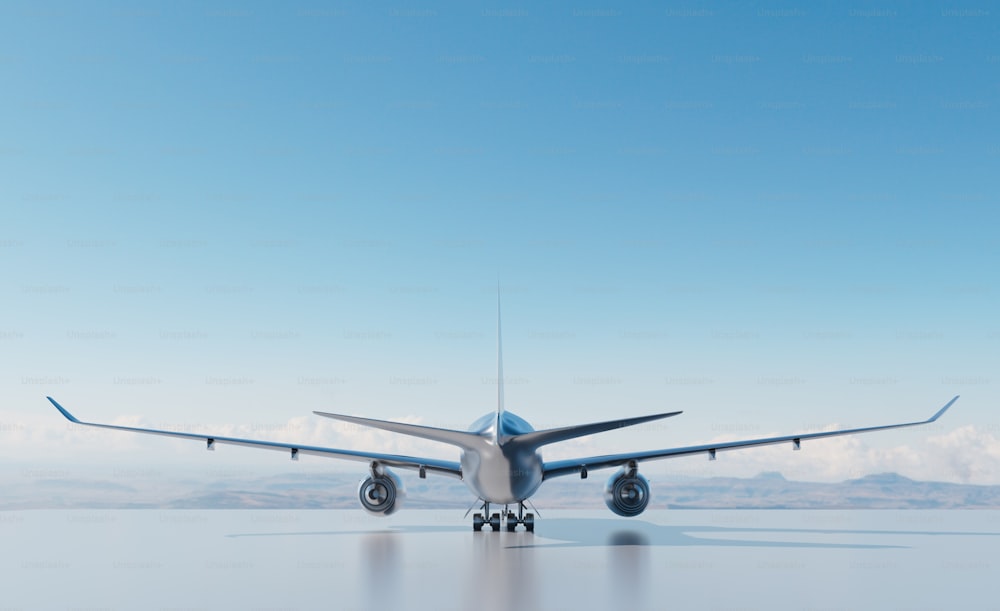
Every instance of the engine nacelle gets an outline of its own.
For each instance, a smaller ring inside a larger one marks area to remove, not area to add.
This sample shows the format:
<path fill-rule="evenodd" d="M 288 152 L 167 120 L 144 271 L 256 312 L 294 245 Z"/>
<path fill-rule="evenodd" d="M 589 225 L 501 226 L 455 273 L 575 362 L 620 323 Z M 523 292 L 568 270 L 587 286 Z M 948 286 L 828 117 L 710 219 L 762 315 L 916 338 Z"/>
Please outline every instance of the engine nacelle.
<path fill-rule="evenodd" d="M 358 494 L 362 508 L 372 515 L 385 516 L 391 515 L 401 507 L 406 494 L 402 480 L 394 473 L 387 469 L 383 468 L 360 482 Z"/>
<path fill-rule="evenodd" d="M 616 514 L 625 517 L 635 517 L 642 513 L 647 507 L 650 497 L 650 489 L 648 481 L 645 477 L 638 473 L 634 467 L 623 467 L 609 479 L 605 487 L 604 496 L 607 507 Z"/>

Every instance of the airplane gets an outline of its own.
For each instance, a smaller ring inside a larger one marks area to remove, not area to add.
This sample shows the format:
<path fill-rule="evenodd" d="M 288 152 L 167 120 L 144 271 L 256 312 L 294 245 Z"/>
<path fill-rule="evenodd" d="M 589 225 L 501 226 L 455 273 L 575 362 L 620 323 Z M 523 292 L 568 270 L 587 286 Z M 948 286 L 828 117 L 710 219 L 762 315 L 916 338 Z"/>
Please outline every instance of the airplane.
<path fill-rule="evenodd" d="M 650 501 L 650 483 L 638 470 L 641 462 L 705 453 L 710 460 L 715 460 L 717 452 L 749 447 L 788 443 L 798 451 L 802 441 L 934 423 L 960 396 L 955 396 L 927 420 L 903 423 L 707 444 L 551 461 L 544 461 L 540 449 L 547 445 L 607 431 L 676 416 L 683 412 L 675 411 L 536 431 L 526 420 L 505 409 L 504 402 L 500 305 L 498 293 L 497 316 L 497 408 L 474 422 L 467 431 L 454 430 L 317 411 L 312 412 L 319 416 L 448 444 L 461 450 L 459 461 L 454 461 L 192 433 L 141 428 L 80 421 L 51 397 L 46 397 L 70 422 L 81 425 L 202 441 L 210 451 L 220 444 L 285 451 L 295 461 L 303 454 L 366 462 L 370 472 L 359 484 L 358 498 L 363 510 L 377 516 L 388 516 L 400 509 L 406 496 L 403 481 L 390 468 L 415 470 L 423 480 L 428 473 L 461 479 L 475 496 L 482 512 L 473 515 L 473 530 L 479 532 L 488 524 L 493 532 L 501 531 L 501 512 L 490 513 L 491 505 L 503 505 L 504 524 L 511 533 L 521 524 L 527 532 L 534 532 L 534 514 L 526 511 L 525 505 L 543 482 L 561 476 L 576 475 L 585 480 L 591 470 L 618 468 L 605 484 L 604 499 L 607 507 L 618 516 L 634 517 L 643 513 Z M 517 515 L 510 509 L 512 505 L 518 508 Z"/>

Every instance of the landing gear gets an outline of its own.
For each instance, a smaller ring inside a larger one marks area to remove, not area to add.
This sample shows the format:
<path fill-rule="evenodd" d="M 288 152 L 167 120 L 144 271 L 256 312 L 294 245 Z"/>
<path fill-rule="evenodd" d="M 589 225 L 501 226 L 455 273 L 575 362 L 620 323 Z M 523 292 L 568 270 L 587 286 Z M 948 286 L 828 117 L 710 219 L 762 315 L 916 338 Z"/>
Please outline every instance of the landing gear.
<path fill-rule="evenodd" d="M 523 502 L 519 504 L 518 516 L 508 510 L 506 523 L 508 532 L 514 532 L 518 524 L 523 524 L 527 532 L 534 532 L 534 514 L 524 512 L 524 504 Z"/>
<path fill-rule="evenodd" d="M 505 507 L 503 522 L 508 532 L 514 532 L 519 524 L 523 524 L 527 532 L 534 532 L 534 514 L 524 512 L 525 507 L 523 502 L 519 504 L 518 514 L 516 514 Z M 482 507 L 484 513 L 475 513 L 473 516 L 473 529 L 476 533 L 482 531 L 484 525 L 488 524 L 493 532 L 499 532 L 501 528 L 501 514 L 497 513 L 489 514 L 489 507 L 489 503 L 484 503 Z M 484 516 L 489 515 L 488 521 Z"/>
<path fill-rule="evenodd" d="M 501 514 L 497 513 L 489 514 L 489 503 L 484 503 L 482 507 L 485 513 L 475 513 L 473 516 L 473 529 L 476 533 L 482 531 L 484 525 L 488 524 L 493 532 L 499 532 L 501 527 Z M 488 520 L 485 516 L 489 516 Z"/>

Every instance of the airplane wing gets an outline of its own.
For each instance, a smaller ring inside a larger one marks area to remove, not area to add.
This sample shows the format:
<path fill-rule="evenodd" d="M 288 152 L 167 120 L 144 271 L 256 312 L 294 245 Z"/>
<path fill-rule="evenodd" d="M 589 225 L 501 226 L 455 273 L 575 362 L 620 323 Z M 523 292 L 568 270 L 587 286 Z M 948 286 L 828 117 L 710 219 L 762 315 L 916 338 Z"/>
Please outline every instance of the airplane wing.
<path fill-rule="evenodd" d="M 767 438 L 716 443 L 685 447 L 599 456 L 549 462 L 543 464 L 544 479 L 585 472 L 590 470 L 617 467 L 633 461 L 639 462 L 705 453 L 714 461 L 717 451 L 792 442 L 794 449 L 799 449 L 802 440 L 853 434 L 927 424 L 936 421 L 960 396 L 956 396 L 927 420 L 915 422 L 791 435 Z"/>
<path fill-rule="evenodd" d="M 230 437 L 151 429 L 85 422 L 79 420 L 52 398 L 46 397 L 70 422 L 82 425 L 109 429 L 202 441 L 208 450 L 214 450 L 217 444 L 223 444 L 283 451 L 288 452 L 292 460 L 297 460 L 299 455 L 312 455 L 343 459 L 369 463 L 375 461 L 384 466 L 424 471 L 461 478 L 463 473 L 458 462 L 444 460 L 338 449 L 287 443 L 236 438 Z"/>

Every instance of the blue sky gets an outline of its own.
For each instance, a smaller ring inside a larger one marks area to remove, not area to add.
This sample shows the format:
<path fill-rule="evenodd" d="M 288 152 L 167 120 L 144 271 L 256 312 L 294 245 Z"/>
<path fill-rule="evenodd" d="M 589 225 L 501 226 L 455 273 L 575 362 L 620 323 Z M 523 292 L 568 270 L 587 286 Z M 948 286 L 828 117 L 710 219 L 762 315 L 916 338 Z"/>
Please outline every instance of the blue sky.
<path fill-rule="evenodd" d="M 429 424 L 463 426 L 493 407 L 495 285 L 503 284 L 508 407 L 541 426 L 682 407 L 688 412 L 669 427 L 593 441 L 580 451 L 681 444 L 732 432 L 759 434 L 832 423 L 867 424 L 926 416 L 956 393 L 964 398 L 939 428 L 864 439 L 867 460 L 844 468 L 851 472 L 875 468 L 871 448 L 890 450 L 937 435 L 951 449 L 965 433 L 1000 453 L 996 440 L 997 292 L 997 15 L 951 3 L 848 5 L 630 3 L 626 6 L 461 4 L 443 5 L 248 3 L 57 3 L 7 3 L 0 11 L 0 265 L 4 305 L 0 355 L 6 392 L 0 413 L 9 456 L 42 438 L 80 461 L 42 397 L 51 394 L 89 418 L 137 417 L 151 423 L 280 425 L 317 409 L 416 419 Z M 1000 482 L 1000 465 L 977 463 L 977 481 Z M 962 479 L 952 467 L 940 468 L 939 478 Z"/>

